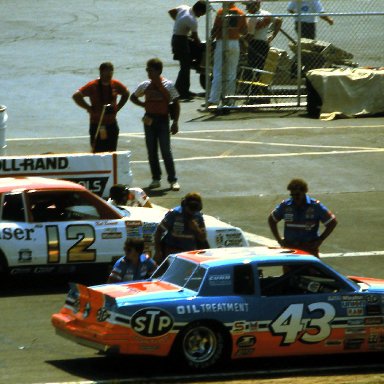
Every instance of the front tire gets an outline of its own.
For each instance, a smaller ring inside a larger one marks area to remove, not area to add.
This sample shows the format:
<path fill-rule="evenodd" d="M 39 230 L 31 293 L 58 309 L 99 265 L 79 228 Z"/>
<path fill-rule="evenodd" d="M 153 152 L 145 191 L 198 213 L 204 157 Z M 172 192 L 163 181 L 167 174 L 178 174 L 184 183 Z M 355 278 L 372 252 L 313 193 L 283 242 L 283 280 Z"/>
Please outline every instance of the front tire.
<path fill-rule="evenodd" d="M 208 324 L 197 322 L 187 326 L 180 336 L 177 352 L 180 354 L 186 364 L 190 367 L 197 369 L 203 369 L 211 367 L 223 360 L 226 354 L 225 339 L 223 332 L 220 330 L 218 325 Z"/>

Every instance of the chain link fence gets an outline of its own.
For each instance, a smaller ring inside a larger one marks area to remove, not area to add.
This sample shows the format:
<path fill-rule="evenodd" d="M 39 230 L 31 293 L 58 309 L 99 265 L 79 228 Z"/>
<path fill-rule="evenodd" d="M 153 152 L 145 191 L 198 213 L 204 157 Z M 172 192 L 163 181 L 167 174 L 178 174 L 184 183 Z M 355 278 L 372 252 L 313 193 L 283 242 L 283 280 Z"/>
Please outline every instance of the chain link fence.
<path fill-rule="evenodd" d="M 222 89 L 222 96 L 220 104 L 209 108 L 240 109 L 257 108 L 261 109 L 282 108 L 306 108 L 306 88 L 305 75 L 310 69 L 327 68 L 384 67 L 384 38 L 384 0 L 322 0 L 323 13 L 315 12 L 304 14 L 304 0 L 295 0 L 298 5 L 295 14 L 288 12 L 289 1 L 263 0 L 260 8 L 270 14 L 251 13 L 254 2 L 247 0 L 234 4 L 246 13 L 249 30 L 252 24 L 263 23 L 268 26 L 268 38 L 273 35 L 276 22 L 280 20 L 281 25 L 278 32 L 265 51 L 265 44 L 250 42 L 249 36 L 239 38 L 240 56 L 237 70 L 236 89 L 235 94 L 229 94 L 224 91 L 229 88 L 223 80 Z M 215 44 L 209 37 L 218 8 L 224 8 L 223 18 L 233 17 L 228 13 L 229 1 L 221 2 L 214 0 L 209 0 L 209 10 L 207 14 L 206 37 L 207 41 L 201 82 L 207 90 L 206 103 L 208 107 L 210 85 L 212 78 L 213 55 Z M 223 61 L 222 70 L 225 71 L 225 40 L 228 34 L 225 29 L 230 24 L 223 22 Z M 304 17 L 315 17 L 317 21 L 309 32 Z M 307 34 L 315 32 L 315 36 Z M 222 79 L 226 79 L 223 73 Z"/>

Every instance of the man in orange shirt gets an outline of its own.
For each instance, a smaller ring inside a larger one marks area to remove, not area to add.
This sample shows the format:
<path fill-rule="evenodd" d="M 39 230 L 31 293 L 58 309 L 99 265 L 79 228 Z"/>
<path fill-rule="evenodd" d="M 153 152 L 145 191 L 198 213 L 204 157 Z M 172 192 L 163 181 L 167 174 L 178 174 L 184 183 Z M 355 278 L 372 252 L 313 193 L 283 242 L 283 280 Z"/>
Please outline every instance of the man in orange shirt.
<path fill-rule="evenodd" d="M 72 97 L 76 104 L 87 111 L 90 116 L 90 125 L 89 129 L 91 149 L 95 152 L 107 152 L 116 151 L 117 147 L 119 128 L 116 118 L 117 112 L 127 103 L 130 93 L 126 86 L 119 81 L 112 78 L 114 70 L 113 64 L 109 62 L 105 62 L 100 65 L 99 70 L 100 78 L 89 82 L 74 93 Z M 90 99 L 90 104 L 85 100 L 85 96 Z M 120 95 L 119 101 L 117 102 L 118 95 Z"/>
<path fill-rule="evenodd" d="M 230 17 L 225 17 L 225 22 L 223 15 L 225 14 L 223 8 L 219 9 L 217 13 L 211 33 L 212 39 L 216 39 L 216 44 L 214 54 L 213 77 L 210 94 L 208 101 L 210 105 L 218 105 L 223 95 L 235 95 L 237 70 L 239 60 L 240 50 L 239 39 L 241 35 L 247 35 L 247 25 L 245 15 L 243 11 L 236 7 L 234 2 L 229 2 L 227 12 Z M 224 47 L 223 40 L 225 36 L 227 38 L 226 45 L 225 58 L 223 58 L 223 51 Z M 224 82 L 225 94 L 223 94 L 222 85 L 224 79 Z M 227 30 L 223 28 L 224 24 L 227 24 Z M 225 74 L 223 80 L 223 71 Z"/>
<path fill-rule="evenodd" d="M 146 145 L 149 163 L 152 176 L 152 180 L 148 188 L 152 189 L 161 187 L 161 179 L 162 173 L 159 160 L 158 147 L 160 148 L 167 174 L 167 179 L 170 185 L 170 189 L 174 191 L 180 190 L 180 186 L 177 180 L 171 145 L 170 132 L 174 135 L 178 133 L 178 122 L 180 113 L 179 94 L 175 87 L 174 83 L 162 76 L 163 64 L 159 58 L 154 58 L 147 61 L 146 71 L 149 79 L 140 83 L 131 95 L 130 100 L 135 104 L 145 109 L 145 114 L 143 118 Z M 173 121 L 170 127 L 170 116 Z M 139 99 L 144 97 L 144 101 Z M 171 104 L 174 107 L 170 109 Z"/>

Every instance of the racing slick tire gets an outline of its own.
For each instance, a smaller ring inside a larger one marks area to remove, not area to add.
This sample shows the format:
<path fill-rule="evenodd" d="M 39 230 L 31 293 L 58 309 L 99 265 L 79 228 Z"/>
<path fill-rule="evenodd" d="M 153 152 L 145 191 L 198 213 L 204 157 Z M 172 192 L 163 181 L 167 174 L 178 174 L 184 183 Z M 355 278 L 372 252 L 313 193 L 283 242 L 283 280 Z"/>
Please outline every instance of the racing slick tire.
<path fill-rule="evenodd" d="M 219 364 L 228 358 L 230 341 L 228 342 L 229 338 L 224 329 L 218 324 L 211 322 L 195 322 L 190 324 L 179 334 L 174 351 L 175 356 L 182 360 L 182 362 L 191 368 L 198 369 L 206 369 Z"/>

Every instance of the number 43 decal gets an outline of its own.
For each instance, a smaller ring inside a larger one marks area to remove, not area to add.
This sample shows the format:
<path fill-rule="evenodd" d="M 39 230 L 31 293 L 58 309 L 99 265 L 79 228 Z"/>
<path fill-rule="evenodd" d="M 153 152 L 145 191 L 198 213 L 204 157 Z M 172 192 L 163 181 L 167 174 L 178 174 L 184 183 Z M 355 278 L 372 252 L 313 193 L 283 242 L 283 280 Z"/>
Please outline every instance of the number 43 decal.
<path fill-rule="evenodd" d="M 323 302 L 319 302 L 308 305 L 308 313 L 310 314 L 320 310 L 322 316 L 314 318 L 304 318 L 304 304 L 293 304 L 286 308 L 283 313 L 278 316 L 270 325 L 270 329 L 274 335 L 281 335 L 283 338 L 281 345 L 288 345 L 293 343 L 298 340 L 305 343 L 317 343 L 327 338 L 331 332 L 331 323 L 335 316 L 335 308 L 328 303 Z"/>

